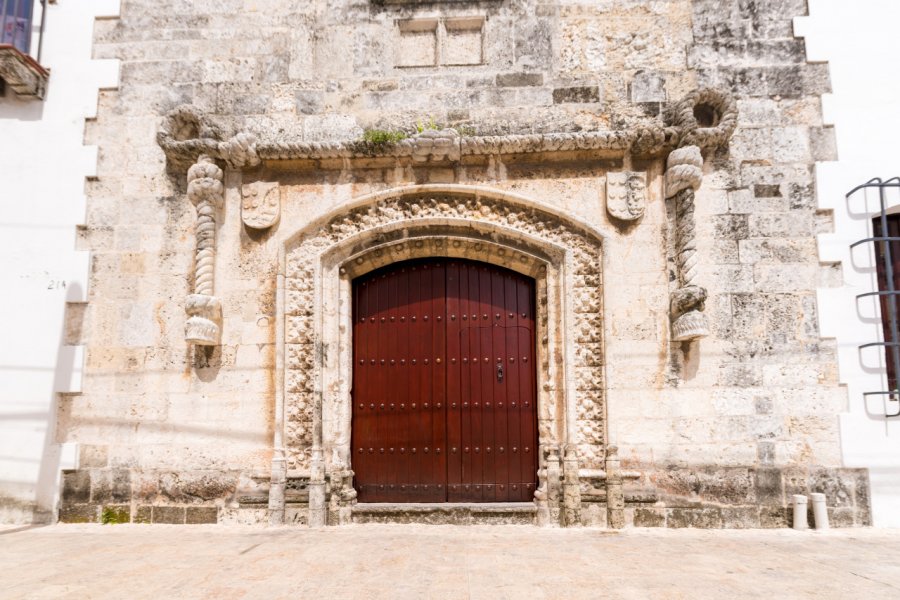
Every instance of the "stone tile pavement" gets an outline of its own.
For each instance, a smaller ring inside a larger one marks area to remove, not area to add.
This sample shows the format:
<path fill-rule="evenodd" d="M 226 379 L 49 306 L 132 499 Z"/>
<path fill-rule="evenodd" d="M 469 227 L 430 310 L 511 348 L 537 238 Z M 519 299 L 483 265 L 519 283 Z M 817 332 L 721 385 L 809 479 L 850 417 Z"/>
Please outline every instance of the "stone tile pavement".
<path fill-rule="evenodd" d="M 800 533 L 789 530 L 660 530 L 634 529 L 616 533 L 595 529 L 543 529 L 526 526 L 355 525 L 321 530 L 227 526 L 103 525 L 59 525 L 40 528 L 0 528 L 0 598 L 155 599 L 400 599 L 607 598 L 611 599 L 750 598 L 900 598 L 900 531 L 863 529 Z"/>

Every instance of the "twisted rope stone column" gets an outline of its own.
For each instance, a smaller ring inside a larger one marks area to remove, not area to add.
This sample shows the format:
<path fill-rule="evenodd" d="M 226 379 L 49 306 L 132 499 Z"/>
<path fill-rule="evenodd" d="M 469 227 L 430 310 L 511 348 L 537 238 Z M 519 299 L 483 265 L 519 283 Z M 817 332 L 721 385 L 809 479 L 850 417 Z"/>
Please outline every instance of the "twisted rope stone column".
<path fill-rule="evenodd" d="M 223 172 L 208 155 L 201 155 L 188 171 L 188 198 L 195 205 L 198 214 L 196 230 L 195 281 L 195 293 L 187 296 L 185 309 L 188 316 L 185 331 L 185 340 L 191 344 L 211 346 L 219 345 L 221 337 L 222 311 L 221 301 L 214 295 L 214 277 L 216 224 L 215 220 L 216 210 L 224 200 Z"/>
<path fill-rule="evenodd" d="M 703 161 L 699 146 L 685 146 L 670 153 L 667 160 L 666 183 L 666 197 L 675 199 L 675 248 L 679 287 L 671 296 L 670 305 L 671 312 L 673 341 L 687 341 L 704 337 L 710 333 L 707 318 L 703 313 L 707 290 L 694 284 L 697 271 L 696 222 L 694 216 L 694 207 L 695 191 L 699 188 L 702 181 L 702 167 Z"/>

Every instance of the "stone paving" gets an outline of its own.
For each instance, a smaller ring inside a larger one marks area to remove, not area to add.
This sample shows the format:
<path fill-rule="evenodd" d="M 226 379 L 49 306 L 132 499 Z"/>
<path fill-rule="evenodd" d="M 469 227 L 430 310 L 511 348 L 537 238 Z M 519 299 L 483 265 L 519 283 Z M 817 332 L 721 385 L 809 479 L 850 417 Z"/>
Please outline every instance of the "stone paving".
<path fill-rule="evenodd" d="M 60 525 L 41 528 L 0 528 L 0 598 L 157 599 L 240 599 L 321 598 L 325 599 L 430 598 L 443 599 L 561 598 L 663 599 L 690 598 L 900 598 L 900 531 L 862 529 L 801 533 L 788 530 L 674 530 L 634 529 L 618 532 L 596 529 L 545 529 L 523 526 L 356 525 L 326 529 L 286 528 L 268 529 L 233 526 L 99 525 Z"/>

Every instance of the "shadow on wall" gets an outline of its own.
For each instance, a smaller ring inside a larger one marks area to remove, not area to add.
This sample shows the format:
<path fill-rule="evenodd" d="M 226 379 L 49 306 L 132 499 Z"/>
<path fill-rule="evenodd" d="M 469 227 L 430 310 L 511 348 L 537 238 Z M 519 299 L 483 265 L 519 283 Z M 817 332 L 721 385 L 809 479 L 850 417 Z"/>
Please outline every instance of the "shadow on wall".
<path fill-rule="evenodd" d="M 62 325 L 57 337 L 56 352 L 50 396 L 45 404 L 47 411 L 31 411 L 3 415 L 4 424 L 7 429 L 34 427 L 29 421 L 36 424 L 43 420 L 44 434 L 39 456 L 3 457 L 7 460 L 40 462 L 35 479 L 26 481 L 0 480 L 0 507 L 6 515 L 4 519 L 17 523 L 49 523 L 54 521 L 57 507 L 61 462 L 61 447 L 57 440 L 57 414 L 61 390 L 69 390 L 75 371 L 81 367 L 75 364 L 76 355 L 66 343 L 66 324 L 65 313 L 68 302 L 81 302 L 85 293 L 79 283 L 70 283 L 64 300 Z M 34 449 L 25 447 L 23 453 Z"/>
<path fill-rule="evenodd" d="M 13 91 L 7 88 L 3 101 L 0 105 L 0 121 L 6 120 L 25 121 L 34 122 L 41 121 L 44 117 L 44 109 L 46 102 L 46 97 L 44 101 L 19 99 Z M 48 93 L 50 88 L 53 86 L 48 86 Z"/>

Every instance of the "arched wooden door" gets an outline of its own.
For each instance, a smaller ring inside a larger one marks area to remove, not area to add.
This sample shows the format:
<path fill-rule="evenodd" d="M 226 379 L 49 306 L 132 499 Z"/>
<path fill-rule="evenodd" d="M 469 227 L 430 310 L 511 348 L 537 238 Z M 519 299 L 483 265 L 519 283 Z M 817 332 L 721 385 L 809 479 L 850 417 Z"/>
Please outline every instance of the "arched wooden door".
<path fill-rule="evenodd" d="M 353 288 L 353 386 L 352 447 L 355 484 L 360 502 L 480 502 L 530 501 L 536 488 L 537 437 L 534 280 L 497 266 L 459 259 L 436 258 L 398 263 L 356 279 Z"/>

